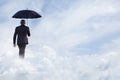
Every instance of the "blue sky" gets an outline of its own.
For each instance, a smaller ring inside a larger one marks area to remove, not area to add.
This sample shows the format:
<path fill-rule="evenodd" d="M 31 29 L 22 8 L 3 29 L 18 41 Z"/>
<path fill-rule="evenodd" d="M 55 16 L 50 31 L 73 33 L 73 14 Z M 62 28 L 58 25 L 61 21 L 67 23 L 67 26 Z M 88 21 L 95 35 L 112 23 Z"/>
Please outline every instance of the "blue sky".
<path fill-rule="evenodd" d="M 1 12 L 0 19 L 0 33 L 1 31 L 0 38 L 1 36 L 0 43 L 0 51 L 1 49 L 0 56 L 0 79 L 8 80 L 14 80 L 12 79 L 21 80 L 40 80 L 38 79 L 47 80 L 85 80 L 119 80 L 120 76 L 119 71 L 120 66 L 119 61 L 120 53 L 120 36 L 119 38 L 120 30 L 120 23 L 119 25 L 120 17 L 120 1 L 118 0 L 74 0 L 76 1 L 70 0 L 23 0 L 25 1 L 19 0 L 10 0 L 6 1 L 2 0 L 0 2 L 0 8 Z M 24 60 L 20 60 L 18 56 L 18 47 L 14 48 L 12 43 L 13 35 L 15 27 L 19 25 L 19 19 L 15 19 L 11 18 L 14 13 L 18 11 L 24 9 L 28 9 L 34 10 L 42 15 L 42 18 L 38 19 L 29 20 L 29 25 L 31 32 L 31 36 L 29 39 L 29 44 L 26 49 L 26 56 Z"/>

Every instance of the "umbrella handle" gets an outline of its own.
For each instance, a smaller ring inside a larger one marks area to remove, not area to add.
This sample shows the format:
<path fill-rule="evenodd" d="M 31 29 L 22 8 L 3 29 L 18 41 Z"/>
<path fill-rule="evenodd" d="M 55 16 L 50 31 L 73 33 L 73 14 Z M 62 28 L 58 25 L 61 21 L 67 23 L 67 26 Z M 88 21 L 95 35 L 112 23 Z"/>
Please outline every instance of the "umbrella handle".
<path fill-rule="evenodd" d="M 27 23 L 27 27 L 28 25 L 28 18 L 27 21 L 26 20 Z M 28 8 L 27 9 L 28 11 Z"/>

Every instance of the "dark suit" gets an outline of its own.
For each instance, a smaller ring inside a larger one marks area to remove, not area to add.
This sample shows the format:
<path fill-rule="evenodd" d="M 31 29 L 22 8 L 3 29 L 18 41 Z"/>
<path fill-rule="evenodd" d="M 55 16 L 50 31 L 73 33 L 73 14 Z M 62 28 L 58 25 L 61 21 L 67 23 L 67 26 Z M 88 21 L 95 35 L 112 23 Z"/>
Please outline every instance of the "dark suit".
<path fill-rule="evenodd" d="M 23 25 L 16 27 L 13 38 L 13 44 L 16 44 L 16 36 L 17 38 L 17 44 L 19 48 L 19 55 L 23 57 L 24 57 L 25 49 L 27 43 L 28 45 L 28 40 L 27 36 L 30 36 L 30 32 L 29 27 L 25 26 L 26 25 Z"/>

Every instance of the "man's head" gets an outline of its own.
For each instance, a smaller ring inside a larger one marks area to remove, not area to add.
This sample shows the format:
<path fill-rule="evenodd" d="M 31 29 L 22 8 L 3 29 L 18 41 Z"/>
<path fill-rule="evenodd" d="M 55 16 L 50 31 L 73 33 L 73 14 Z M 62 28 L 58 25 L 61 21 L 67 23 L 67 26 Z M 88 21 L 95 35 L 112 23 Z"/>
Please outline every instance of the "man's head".
<path fill-rule="evenodd" d="M 25 25 L 25 20 L 21 20 L 20 24 L 21 22 L 21 25 Z"/>

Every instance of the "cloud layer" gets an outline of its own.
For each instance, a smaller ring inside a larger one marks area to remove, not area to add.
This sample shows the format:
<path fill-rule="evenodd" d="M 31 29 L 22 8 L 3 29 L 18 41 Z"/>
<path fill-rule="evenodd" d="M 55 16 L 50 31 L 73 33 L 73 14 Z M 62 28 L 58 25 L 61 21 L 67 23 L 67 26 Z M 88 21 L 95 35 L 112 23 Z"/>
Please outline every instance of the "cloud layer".
<path fill-rule="evenodd" d="M 16 2 L 15 0 L 11 0 L 6 2 L 1 1 L 1 5 L 0 26 L 1 37 L 0 42 L 0 50 L 1 48 L 0 57 L 0 79 L 9 80 L 14 80 L 12 79 L 21 80 L 40 80 L 38 79 L 45 80 L 67 80 L 65 79 L 72 80 L 119 80 L 119 75 L 120 77 L 119 71 L 120 65 L 118 61 L 120 56 L 119 50 L 120 46 L 119 45 L 120 41 L 119 34 L 120 25 L 119 23 L 120 17 L 119 19 L 120 8 L 118 0 L 94 0 L 90 1 L 78 0 L 74 1 L 70 0 L 63 1 L 65 0 L 58 1 L 60 0 L 50 0 L 52 1 L 46 0 L 47 1 L 41 0 L 34 0 L 36 1 L 29 0 L 23 1 L 19 0 Z M 30 26 L 32 36 L 28 39 L 30 44 L 27 47 L 26 52 L 26 56 L 24 60 L 18 59 L 18 51 L 17 47 L 13 48 L 12 44 L 12 40 L 14 29 L 19 23 L 19 20 L 13 19 L 10 17 L 18 10 L 24 9 L 28 8 L 28 4 L 29 5 L 29 9 L 33 9 L 42 14 L 43 18 L 34 20 L 29 20 L 29 28 Z M 19 7 L 17 6 L 19 2 Z"/>

